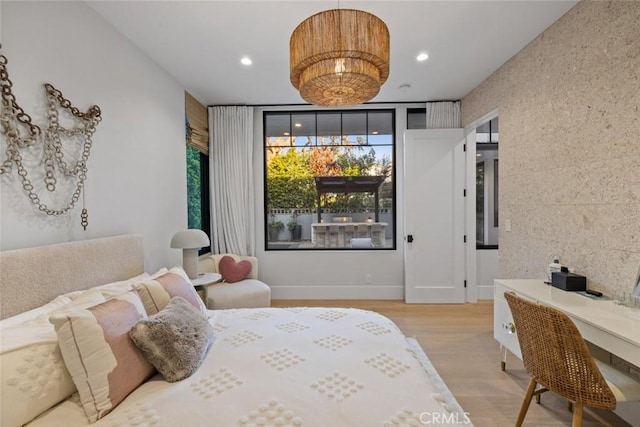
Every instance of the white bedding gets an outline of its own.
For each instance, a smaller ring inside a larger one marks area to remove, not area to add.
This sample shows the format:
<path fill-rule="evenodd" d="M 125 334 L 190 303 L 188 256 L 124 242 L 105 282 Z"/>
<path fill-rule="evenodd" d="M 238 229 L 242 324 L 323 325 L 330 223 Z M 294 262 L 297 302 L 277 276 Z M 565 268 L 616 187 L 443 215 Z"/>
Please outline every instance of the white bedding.
<path fill-rule="evenodd" d="M 433 381 L 419 359 L 424 355 L 414 347 L 390 320 L 376 313 L 355 309 L 319 308 L 212 310 L 210 321 L 216 330 L 216 338 L 204 362 L 192 377 L 176 383 L 168 383 L 157 375 L 138 388 L 107 416 L 97 422 L 95 426 L 247 426 L 254 425 L 277 426 L 405 426 L 438 425 L 437 420 L 444 420 L 443 424 L 470 424 L 458 405 L 437 380 Z M 76 395 L 27 425 L 32 427 L 47 426 L 84 426 L 88 423 Z"/>

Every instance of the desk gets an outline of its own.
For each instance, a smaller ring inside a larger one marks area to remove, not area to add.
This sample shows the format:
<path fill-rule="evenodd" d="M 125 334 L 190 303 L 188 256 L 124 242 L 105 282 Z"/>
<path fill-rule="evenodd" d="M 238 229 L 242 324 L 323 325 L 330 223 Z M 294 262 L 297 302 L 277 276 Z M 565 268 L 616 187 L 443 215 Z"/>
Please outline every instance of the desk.
<path fill-rule="evenodd" d="M 324 223 L 311 223 L 312 231 L 311 235 L 314 246 L 319 247 L 350 247 L 350 238 L 357 237 L 370 237 L 375 246 L 384 246 L 385 240 L 385 230 L 388 223 L 384 222 L 328 222 Z M 317 239 L 317 229 L 324 227 L 325 231 L 324 241 Z M 335 244 L 331 244 L 330 228 L 333 227 L 337 232 L 335 238 Z"/>
<path fill-rule="evenodd" d="M 546 284 L 541 280 L 496 280 L 494 286 L 494 338 L 516 355 L 521 358 L 519 348 L 515 334 L 511 333 L 502 323 L 513 322 L 507 305 L 504 313 L 502 303 L 506 304 L 503 295 L 505 291 L 513 291 L 517 294 L 556 308 L 569 316 L 579 329 L 584 339 L 606 350 L 635 365 L 640 367 L 640 310 L 615 304 L 613 300 L 597 300 L 572 292 L 567 292 Z"/>
<path fill-rule="evenodd" d="M 640 367 L 640 310 L 619 305 L 613 301 L 593 299 L 573 292 L 567 292 L 546 284 L 541 280 L 503 280 L 499 279 L 494 281 L 494 337 L 500 344 L 502 355 L 501 367 L 504 371 L 507 349 L 522 360 L 522 358 L 510 310 L 504 296 L 504 292 L 512 291 L 519 295 L 555 308 L 567 314 L 575 324 L 585 340 L 635 365 Z M 634 403 L 619 404 L 615 412 L 633 425 L 638 413 L 638 406 L 620 408 Z"/>

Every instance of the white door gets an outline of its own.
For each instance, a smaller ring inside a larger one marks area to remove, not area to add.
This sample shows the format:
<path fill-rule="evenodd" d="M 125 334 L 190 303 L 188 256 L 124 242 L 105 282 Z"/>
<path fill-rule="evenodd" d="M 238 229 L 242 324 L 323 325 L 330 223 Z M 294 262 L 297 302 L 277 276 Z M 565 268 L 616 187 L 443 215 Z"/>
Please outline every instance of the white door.
<path fill-rule="evenodd" d="M 405 244 L 405 302 L 410 303 L 458 303 L 465 302 L 464 278 L 465 274 L 464 199 L 465 161 L 463 129 L 429 129 L 425 130 L 406 130 L 404 136 L 404 206 Z"/>

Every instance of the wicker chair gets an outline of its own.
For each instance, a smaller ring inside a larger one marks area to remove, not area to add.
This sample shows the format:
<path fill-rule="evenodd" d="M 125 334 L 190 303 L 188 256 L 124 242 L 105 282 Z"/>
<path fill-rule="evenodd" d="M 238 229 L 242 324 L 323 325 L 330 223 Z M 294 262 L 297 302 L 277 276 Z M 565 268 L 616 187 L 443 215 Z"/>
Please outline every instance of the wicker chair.
<path fill-rule="evenodd" d="M 583 405 L 612 410 L 616 407 L 617 401 L 631 401 L 640 399 L 640 383 L 625 375 L 603 364 L 600 370 L 591 355 L 578 329 L 568 316 L 556 309 L 518 296 L 511 292 L 506 292 L 505 296 L 513 316 L 525 368 L 531 377 L 523 400 L 516 427 L 521 427 L 533 396 L 550 390 L 574 403 L 572 427 L 582 426 Z M 535 390 L 539 383 L 543 388 Z"/>

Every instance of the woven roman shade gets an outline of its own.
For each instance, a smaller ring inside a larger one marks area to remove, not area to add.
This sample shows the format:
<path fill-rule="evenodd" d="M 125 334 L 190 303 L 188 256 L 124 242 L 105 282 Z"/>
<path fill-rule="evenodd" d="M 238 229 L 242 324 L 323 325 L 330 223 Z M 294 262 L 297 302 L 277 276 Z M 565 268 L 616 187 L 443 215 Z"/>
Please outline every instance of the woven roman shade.
<path fill-rule="evenodd" d="M 204 154 L 208 156 L 209 148 L 208 123 L 207 108 L 186 91 L 185 93 L 186 127 L 187 127 L 186 138 L 186 144 L 195 148 Z"/>

